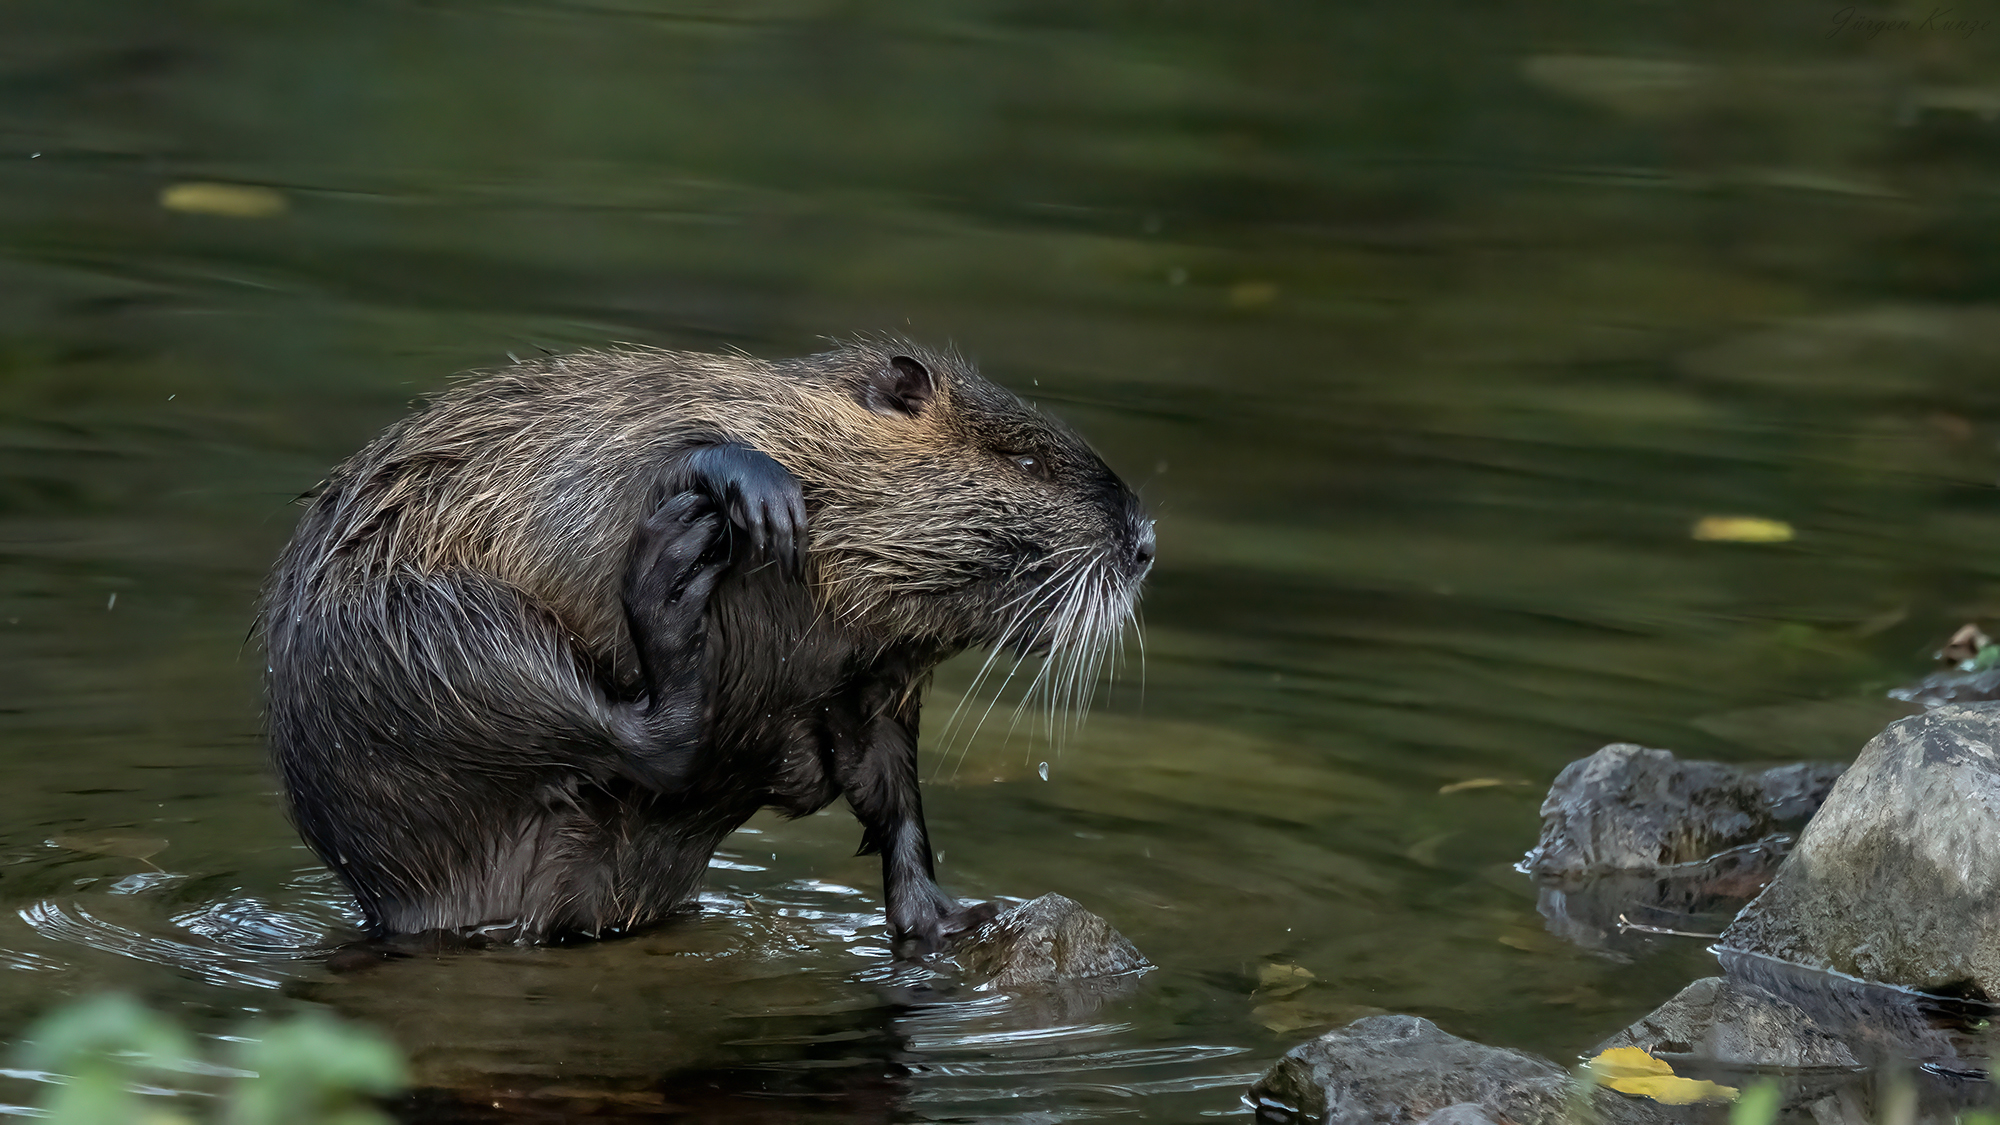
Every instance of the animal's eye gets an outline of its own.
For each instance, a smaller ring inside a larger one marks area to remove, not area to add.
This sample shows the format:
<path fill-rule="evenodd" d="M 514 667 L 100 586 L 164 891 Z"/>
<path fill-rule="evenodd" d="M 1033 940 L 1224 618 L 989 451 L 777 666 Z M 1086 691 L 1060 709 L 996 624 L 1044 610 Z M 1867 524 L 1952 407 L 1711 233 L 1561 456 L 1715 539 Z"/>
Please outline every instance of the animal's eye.
<path fill-rule="evenodd" d="M 1015 465 L 1028 475 L 1040 479 L 1047 479 L 1049 474 L 1046 461 L 1037 455 L 1021 453 L 1008 455 Z"/>

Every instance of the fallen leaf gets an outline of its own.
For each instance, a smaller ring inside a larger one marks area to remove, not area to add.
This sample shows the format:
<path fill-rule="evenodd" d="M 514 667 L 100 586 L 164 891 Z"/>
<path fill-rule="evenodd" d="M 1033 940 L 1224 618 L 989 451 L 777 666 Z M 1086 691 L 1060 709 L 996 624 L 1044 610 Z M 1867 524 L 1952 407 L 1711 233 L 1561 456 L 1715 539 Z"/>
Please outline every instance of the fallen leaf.
<path fill-rule="evenodd" d="M 1796 536 L 1792 525 L 1782 521 L 1746 516 L 1709 516 L 1698 520 L 1692 528 L 1692 537 L 1696 540 L 1753 543 L 1773 543 L 1790 541 Z"/>
<path fill-rule="evenodd" d="M 111 835 L 64 835 L 47 840 L 48 845 L 75 852 L 128 858 L 144 862 L 165 849 L 170 844 L 166 838 Z"/>
<path fill-rule="evenodd" d="M 1704 1101 L 1730 1101 L 1738 1095 L 1737 1089 L 1712 1082 L 1676 1076 L 1669 1064 L 1636 1047 L 1622 1047 L 1605 1051 L 1589 1060 L 1587 1066 L 1600 1085 L 1621 1093 L 1649 1098 L 1668 1105 L 1686 1105 Z"/>
<path fill-rule="evenodd" d="M 1621 1093 L 1647 1097 L 1666 1105 L 1687 1105 L 1711 1101 L 1731 1101 L 1738 1095 L 1737 1088 L 1720 1085 L 1711 1081 L 1672 1076 L 1661 1076 L 1607 1081 L 1602 1084 Z"/>
<path fill-rule="evenodd" d="M 1670 1065 L 1638 1047 L 1622 1047 L 1607 1050 L 1589 1060 L 1588 1067 L 1601 1081 L 1618 1078 L 1631 1078 L 1657 1076 L 1670 1076 L 1674 1073 Z"/>
<path fill-rule="evenodd" d="M 1303 989 L 1315 979 L 1315 974 L 1301 966 L 1282 963 L 1268 963 L 1260 966 L 1258 992 L 1271 997 L 1282 997 Z"/>
<path fill-rule="evenodd" d="M 255 186 L 208 182 L 188 182 L 170 185 L 161 193 L 160 204 L 169 210 L 241 218 L 267 218 L 287 211 L 288 204 L 284 195 L 273 189 Z"/>
<path fill-rule="evenodd" d="M 1495 778 L 1474 778 L 1444 785 L 1437 791 L 1439 795 L 1449 794 L 1459 792 L 1521 783 Z"/>

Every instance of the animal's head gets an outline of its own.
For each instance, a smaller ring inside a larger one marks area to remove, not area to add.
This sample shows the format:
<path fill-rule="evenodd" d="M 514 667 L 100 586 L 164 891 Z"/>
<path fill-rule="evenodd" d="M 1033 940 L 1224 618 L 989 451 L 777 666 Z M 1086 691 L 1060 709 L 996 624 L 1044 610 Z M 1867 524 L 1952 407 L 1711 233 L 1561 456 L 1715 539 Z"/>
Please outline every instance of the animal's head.
<path fill-rule="evenodd" d="M 800 381 L 814 401 L 811 449 L 770 451 L 802 478 L 808 500 L 811 568 L 822 604 L 830 615 L 902 638 L 932 642 L 948 650 L 989 646 L 1049 654 L 1075 677 L 1090 673 L 1121 634 L 1154 557 L 1154 530 L 1137 497 L 1078 434 L 985 379 L 964 360 L 891 341 L 863 343 L 798 362 Z"/>

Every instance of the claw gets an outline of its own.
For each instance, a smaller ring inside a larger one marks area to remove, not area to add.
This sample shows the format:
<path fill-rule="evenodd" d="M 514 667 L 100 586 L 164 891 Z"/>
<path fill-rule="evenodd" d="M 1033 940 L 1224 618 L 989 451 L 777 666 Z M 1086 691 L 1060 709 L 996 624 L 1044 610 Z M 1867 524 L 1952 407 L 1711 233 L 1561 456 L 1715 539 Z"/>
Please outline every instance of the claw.
<path fill-rule="evenodd" d="M 805 513 L 801 487 L 797 479 L 768 455 L 736 442 L 690 450 L 684 468 L 688 486 L 706 490 L 728 512 L 730 521 L 748 535 L 754 554 L 774 562 L 795 575 L 803 572 L 802 560 Z"/>

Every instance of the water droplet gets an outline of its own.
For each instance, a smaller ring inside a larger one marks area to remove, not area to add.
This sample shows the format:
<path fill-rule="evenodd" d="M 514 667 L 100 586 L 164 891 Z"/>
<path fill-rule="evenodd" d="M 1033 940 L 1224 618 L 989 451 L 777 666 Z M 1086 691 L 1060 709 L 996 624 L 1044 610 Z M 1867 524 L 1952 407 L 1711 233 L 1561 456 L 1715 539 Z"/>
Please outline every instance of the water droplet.
<path fill-rule="evenodd" d="M 1048 762 L 1044 761 L 1039 764 L 1038 773 L 1041 780 L 1047 781 L 1049 777 L 1049 767 Z"/>

